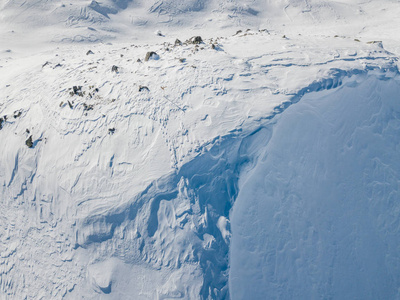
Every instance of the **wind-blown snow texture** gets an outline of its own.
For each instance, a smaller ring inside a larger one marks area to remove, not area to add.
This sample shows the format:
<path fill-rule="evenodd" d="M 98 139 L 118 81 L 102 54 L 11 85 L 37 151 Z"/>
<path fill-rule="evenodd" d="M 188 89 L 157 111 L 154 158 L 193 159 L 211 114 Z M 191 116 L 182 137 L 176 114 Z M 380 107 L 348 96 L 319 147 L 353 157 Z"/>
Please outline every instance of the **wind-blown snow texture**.
<path fill-rule="evenodd" d="M 232 223 L 233 237 L 232 242 L 230 282 L 231 294 L 238 298 L 260 299 L 267 295 L 282 299 L 319 299 L 323 298 L 352 299 L 393 299 L 399 297 L 398 290 L 399 276 L 398 249 L 400 236 L 398 220 L 399 202 L 399 177 L 400 173 L 399 150 L 400 107 L 398 100 L 400 86 L 398 81 L 390 80 L 384 81 L 371 76 L 350 80 L 335 91 L 307 94 L 298 104 L 287 109 L 280 117 L 254 168 L 241 177 L 240 191 L 236 201 Z"/>
<path fill-rule="evenodd" d="M 337 299 L 398 299 L 400 284 L 399 188 L 400 184 L 400 81 L 398 60 L 400 45 L 397 38 L 399 3 L 395 1 L 209 1 L 29 1 L 0 1 L 0 248 L 0 299 L 11 299 Z M 185 41 L 195 34 L 202 34 L 204 43 L 195 45 Z M 148 62 L 144 59 L 149 51 L 157 52 Z"/>

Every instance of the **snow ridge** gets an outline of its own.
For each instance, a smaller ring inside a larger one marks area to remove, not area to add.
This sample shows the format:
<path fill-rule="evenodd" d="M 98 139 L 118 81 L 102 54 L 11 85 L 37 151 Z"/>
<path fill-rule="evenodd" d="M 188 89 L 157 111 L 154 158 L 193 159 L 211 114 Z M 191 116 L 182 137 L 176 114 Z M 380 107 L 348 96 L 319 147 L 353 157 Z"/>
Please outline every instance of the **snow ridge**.
<path fill-rule="evenodd" d="M 369 66 L 362 70 L 352 70 L 348 71 L 334 70 L 333 77 L 315 82 L 301 90 L 287 102 L 275 108 L 272 115 L 260 123 L 259 128 L 250 133 L 238 131 L 219 138 L 212 148 L 182 166 L 177 173 L 165 176 L 153 182 L 138 196 L 133 199 L 127 206 L 119 208 L 115 211 L 86 219 L 79 225 L 77 245 L 86 248 L 99 248 L 98 243 L 105 243 L 111 245 L 106 256 L 118 257 L 128 262 L 140 260 L 156 269 L 165 267 L 177 270 L 184 264 L 198 266 L 202 278 L 189 278 L 200 281 L 200 298 L 224 299 L 229 296 L 228 284 L 229 270 L 229 251 L 231 232 L 230 222 L 233 205 L 238 195 L 239 181 L 243 173 L 251 173 L 258 161 L 263 149 L 268 145 L 277 116 L 283 113 L 292 105 L 297 104 L 307 93 L 316 93 L 339 88 L 344 84 L 352 88 L 372 77 L 384 81 L 398 79 L 399 73 L 396 65 L 384 70 Z M 196 297 L 194 291 L 187 293 L 180 289 L 178 293 L 184 297 Z M 135 258 L 131 257 L 128 253 L 135 253 Z M 187 249 L 182 254 L 181 249 Z M 126 237 L 134 237 L 132 240 Z M 129 250 L 125 248 L 129 244 Z M 186 285 L 182 280 L 181 284 Z"/>

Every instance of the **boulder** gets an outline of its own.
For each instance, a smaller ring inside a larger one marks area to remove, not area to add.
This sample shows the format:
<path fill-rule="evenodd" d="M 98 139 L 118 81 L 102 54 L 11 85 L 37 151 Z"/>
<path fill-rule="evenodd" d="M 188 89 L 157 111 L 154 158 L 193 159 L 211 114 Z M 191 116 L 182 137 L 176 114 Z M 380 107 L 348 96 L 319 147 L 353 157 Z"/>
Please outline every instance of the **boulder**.
<path fill-rule="evenodd" d="M 148 52 L 147 52 L 145 57 L 145 61 L 149 61 L 151 59 L 155 59 L 155 60 L 159 59 L 159 57 L 157 53 L 152 51 Z"/>
<path fill-rule="evenodd" d="M 201 37 L 199 36 L 195 36 L 191 38 L 188 41 L 189 44 L 201 44 L 203 41 Z"/>
<path fill-rule="evenodd" d="M 25 141 L 25 143 L 29 148 L 33 148 L 33 144 L 32 135 Z"/>
<path fill-rule="evenodd" d="M 111 135 L 115 133 L 115 128 L 109 128 L 108 131 L 109 134 Z"/>
<path fill-rule="evenodd" d="M 83 103 L 84 111 L 86 111 L 93 110 L 94 106 L 90 104 Z"/>
<path fill-rule="evenodd" d="M 72 91 L 71 96 L 76 95 L 81 96 L 79 97 L 83 97 L 82 86 L 73 86 L 73 93 Z"/>
<path fill-rule="evenodd" d="M 14 117 L 15 119 L 21 116 L 22 115 L 22 111 L 15 111 L 14 113 Z"/>

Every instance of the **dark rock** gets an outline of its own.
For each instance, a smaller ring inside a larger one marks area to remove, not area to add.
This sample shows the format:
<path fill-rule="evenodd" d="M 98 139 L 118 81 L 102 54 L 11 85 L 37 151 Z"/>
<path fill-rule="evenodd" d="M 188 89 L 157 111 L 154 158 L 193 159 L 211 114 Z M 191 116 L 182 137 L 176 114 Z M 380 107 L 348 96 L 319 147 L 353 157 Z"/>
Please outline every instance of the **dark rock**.
<path fill-rule="evenodd" d="M 82 86 L 73 86 L 73 92 L 76 96 L 80 91 L 81 93 L 82 87 Z"/>
<path fill-rule="evenodd" d="M 118 73 L 118 68 L 119 70 L 118 66 L 114 65 L 113 64 L 111 71 L 117 73 Z"/>
<path fill-rule="evenodd" d="M 175 46 L 181 46 L 182 44 L 182 42 L 178 39 L 176 39 L 175 42 Z"/>
<path fill-rule="evenodd" d="M 138 61 L 136 62 L 141 63 L 142 62 L 140 58 L 136 60 Z"/>
<path fill-rule="evenodd" d="M 203 42 L 202 38 L 199 36 L 195 36 L 191 38 L 188 41 L 188 43 L 193 44 L 199 44 Z"/>
<path fill-rule="evenodd" d="M 45 66 L 50 64 L 50 62 L 46 61 L 42 66 L 42 68 L 45 67 Z"/>
<path fill-rule="evenodd" d="M 26 129 L 26 133 L 29 134 L 30 134 L 30 133 L 29 129 Z"/>
<path fill-rule="evenodd" d="M 139 88 L 139 92 L 145 91 L 149 91 L 149 88 L 146 86 L 144 86 L 140 85 Z"/>
<path fill-rule="evenodd" d="M 70 93 L 71 96 L 76 95 L 81 96 L 79 97 L 83 97 L 84 93 L 83 91 L 82 93 L 82 86 L 73 86 L 73 91 L 71 92 Z"/>
<path fill-rule="evenodd" d="M 93 110 L 94 106 L 93 105 L 89 105 L 85 103 L 83 104 L 84 108 L 84 112 L 85 111 Z"/>
<path fill-rule="evenodd" d="M 95 53 L 91 50 L 90 50 L 85 54 L 88 55 L 93 54 Z"/>
<path fill-rule="evenodd" d="M 68 100 L 68 104 L 71 110 L 72 108 L 73 110 L 73 107 L 72 103 Z"/>
<path fill-rule="evenodd" d="M 212 49 L 216 49 L 216 48 L 215 44 L 212 44 L 211 47 Z"/>
<path fill-rule="evenodd" d="M 238 30 L 236 33 L 237 36 L 239 34 L 242 33 L 242 30 Z"/>
<path fill-rule="evenodd" d="M 148 52 L 147 52 L 145 57 L 145 61 L 148 61 L 150 59 L 158 59 L 159 57 L 157 53 L 152 51 Z"/>
<path fill-rule="evenodd" d="M 108 131 L 109 134 L 114 134 L 115 132 L 115 128 L 109 128 Z"/>
<path fill-rule="evenodd" d="M 25 143 L 29 148 L 33 148 L 33 144 L 32 135 L 25 141 Z"/>
<path fill-rule="evenodd" d="M 20 111 L 15 111 L 14 113 L 14 117 L 15 119 L 21 116 L 22 114 L 22 112 Z"/>
<path fill-rule="evenodd" d="M 4 119 L 2 118 L 0 118 L 0 131 L 3 127 L 2 123 L 4 122 Z"/>
<path fill-rule="evenodd" d="M 187 60 L 185 58 L 181 58 L 178 60 L 182 63 L 183 63 Z"/>

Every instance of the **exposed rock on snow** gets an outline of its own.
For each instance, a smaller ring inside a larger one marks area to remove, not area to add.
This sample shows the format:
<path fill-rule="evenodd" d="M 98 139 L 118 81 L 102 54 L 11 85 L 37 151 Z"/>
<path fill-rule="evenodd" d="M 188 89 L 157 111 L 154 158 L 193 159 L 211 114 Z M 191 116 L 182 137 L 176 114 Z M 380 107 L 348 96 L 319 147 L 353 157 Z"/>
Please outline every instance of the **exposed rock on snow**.
<path fill-rule="evenodd" d="M 182 44 L 182 42 L 178 39 L 176 39 L 174 44 L 176 45 L 174 46 L 181 46 Z"/>
<path fill-rule="evenodd" d="M 83 97 L 82 86 L 73 86 L 71 94 L 71 96 L 73 95 L 77 95 L 81 97 Z"/>
<path fill-rule="evenodd" d="M 113 65 L 111 69 L 112 72 L 118 73 L 119 68 L 117 67 L 119 66 Z"/>
<path fill-rule="evenodd" d="M 199 44 L 203 43 L 203 41 L 201 37 L 199 36 L 195 36 L 191 38 L 187 41 L 187 43 L 192 44 Z"/>
<path fill-rule="evenodd" d="M 149 88 L 146 86 L 144 86 L 140 85 L 139 88 L 139 92 L 145 91 L 149 91 Z"/>
<path fill-rule="evenodd" d="M 159 59 L 159 57 L 157 53 L 152 51 L 148 52 L 147 52 L 145 57 L 145 61 L 150 61 L 148 60 L 153 59 L 155 60 Z"/>
<path fill-rule="evenodd" d="M 33 148 L 33 144 L 32 135 L 30 136 L 29 137 L 25 142 L 25 143 L 28 147 L 29 148 Z"/>

